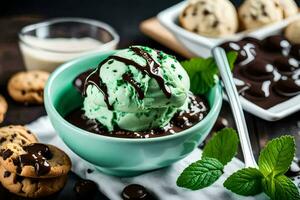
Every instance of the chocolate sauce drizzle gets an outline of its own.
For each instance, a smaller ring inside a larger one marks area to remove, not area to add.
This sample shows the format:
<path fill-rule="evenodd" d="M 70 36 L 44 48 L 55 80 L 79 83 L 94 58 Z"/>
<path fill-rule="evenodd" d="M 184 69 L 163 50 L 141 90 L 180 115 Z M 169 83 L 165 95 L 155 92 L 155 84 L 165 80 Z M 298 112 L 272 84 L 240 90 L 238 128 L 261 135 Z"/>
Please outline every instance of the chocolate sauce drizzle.
<path fill-rule="evenodd" d="M 99 64 L 96 70 L 95 70 L 87 76 L 84 82 L 83 90 L 82 92 L 85 97 L 86 93 L 87 86 L 91 84 L 97 87 L 99 91 L 101 91 L 104 97 L 104 100 L 109 110 L 112 110 L 112 106 L 109 102 L 109 96 L 106 84 L 101 80 L 100 75 L 100 69 L 108 60 L 113 59 L 124 63 L 124 64 L 133 66 L 144 74 L 145 74 L 155 79 L 163 92 L 167 98 L 171 98 L 171 92 L 169 87 L 165 83 L 164 79 L 159 73 L 159 69 L 160 65 L 151 57 L 151 55 L 142 49 L 137 47 L 130 47 L 130 51 L 131 50 L 136 54 L 140 56 L 146 60 L 146 64 L 147 65 L 143 66 L 132 60 L 125 58 L 113 55 L 108 57 Z M 132 74 L 127 73 L 122 76 L 123 80 L 127 82 L 132 85 L 138 94 L 139 99 L 144 99 L 144 93 L 142 89 L 138 83 L 133 79 Z M 83 75 L 82 73 L 78 78 Z M 81 89 L 83 88 L 78 88 Z"/>
<path fill-rule="evenodd" d="M 110 58 L 111 57 L 108 57 L 100 63 L 96 70 L 89 74 L 85 80 L 84 86 L 83 95 L 86 96 L 86 92 L 88 85 L 92 84 L 93 85 L 100 91 L 101 91 L 104 97 L 104 100 L 106 104 L 108 109 L 111 110 L 113 109 L 112 105 L 110 105 L 109 100 L 109 95 L 108 93 L 106 84 L 104 83 L 103 82 L 100 77 L 100 70 L 102 65 L 107 62 Z"/>
<path fill-rule="evenodd" d="M 169 88 L 165 85 L 164 79 L 159 74 L 159 70 L 160 64 L 159 64 L 152 58 L 150 54 L 143 50 L 139 48 L 135 47 L 130 47 L 130 49 L 136 53 L 138 55 L 142 57 L 146 60 L 147 64 L 145 67 L 138 65 L 140 66 L 134 66 L 141 71 L 145 73 L 156 80 L 159 85 L 161 89 L 164 93 L 167 98 L 169 98 L 171 97 L 171 93 Z"/>
<path fill-rule="evenodd" d="M 53 156 L 48 146 L 43 144 L 35 143 L 22 147 L 24 148 L 22 149 L 28 153 L 19 156 L 18 159 L 14 160 L 14 163 L 17 167 L 17 173 L 21 173 L 23 165 L 24 166 L 33 166 L 37 175 L 40 176 L 44 175 L 50 172 L 51 168 L 51 167 L 47 160 L 51 159 Z"/>
<path fill-rule="evenodd" d="M 139 99 L 142 99 L 140 100 L 144 99 L 144 93 L 142 89 L 141 88 L 139 83 L 133 79 L 133 75 L 130 73 L 124 73 L 122 77 L 124 81 L 125 81 L 132 85 L 136 91 L 138 95 Z"/>

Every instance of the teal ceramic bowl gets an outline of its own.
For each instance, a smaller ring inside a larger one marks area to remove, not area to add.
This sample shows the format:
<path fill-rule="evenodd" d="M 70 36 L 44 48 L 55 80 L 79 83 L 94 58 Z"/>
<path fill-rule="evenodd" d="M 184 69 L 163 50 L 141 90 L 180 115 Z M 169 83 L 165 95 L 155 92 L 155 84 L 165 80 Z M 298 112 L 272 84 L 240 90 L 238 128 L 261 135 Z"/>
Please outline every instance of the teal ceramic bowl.
<path fill-rule="evenodd" d="M 97 64 L 115 51 L 107 53 L 101 53 L 93 54 L 74 60 L 62 65 L 53 72 L 48 81 L 44 92 L 46 110 L 54 128 L 67 146 L 74 152 L 83 159 L 94 165 L 97 169 L 107 174 L 118 176 L 133 176 L 147 171 L 165 167 L 185 157 L 190 153 L 205 139 L 212 128 L 220 112 L 222 101 L 222 95 L 221 86 L 218 84 L 209 91 L 206 95 L 210 106 L 210 110 L 207 116 L 200 122 L 191 128 L 176 134 L 162 137 L 145 139 L 129 139 L 119 138 L 97 135 L 81 129 L 73 125 L 64 119 L 65 115 L 82 104 L 83 98 L 72 86 L 72 82 L 76 76 L 90 68 L 99 65 Z"/>

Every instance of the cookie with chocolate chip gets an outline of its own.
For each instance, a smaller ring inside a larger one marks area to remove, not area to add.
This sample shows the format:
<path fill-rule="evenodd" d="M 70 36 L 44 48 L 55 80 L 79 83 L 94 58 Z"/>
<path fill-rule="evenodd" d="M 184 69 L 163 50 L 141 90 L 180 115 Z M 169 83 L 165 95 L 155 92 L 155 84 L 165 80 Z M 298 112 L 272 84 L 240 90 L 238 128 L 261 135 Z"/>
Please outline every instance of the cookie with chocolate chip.
<path fill-rule="evenodd" d="M 211 37 L 217 37 L 226 36 L 234 34 L 237 30 L 238 26 L 238 19 L 236 10 L 232 3 L 228 0 L 195 0 L 190 3 L 181 13 L 179 17 L 179 22 L 182 27 L 188 30 L 197 34 L 206 36 Z M 223 11 L 226 10 L 226 12 Z"/>
<path fill-rule="evenodd" d="M 23 103 L 38 104 L 42 104 L 43 102 L 43 93 L 46 82 L 49 76 L 49 73 L 47 72 L 35 70 L 34 71 L 20 72 L 16 74 L 11 77 L 8 83 L 8 91 L 11 97 L 16 101 Z"/>
<path fill-rule="evenodd" d="M 5 114 L 6 114 L 8 107 L 8 105 L 5 99 L 1 94 L 0 97 L 0 123 L 3 122 Z"/>
<path fill-rule="evenodd" d="M 70 159 L 67 154 L 53 145 L 37 143 L 33 143 L 25 146 L 14 143 L 9 143 L 0 146 L 0 164 L 9 171 L 17 174 L 20 176 L 31 178 L 52 178 L 61 176 L 66 175 L 70 171 L 71 167 L 71 163 Z"/>
<path fill-rule="evenodd" d="M 34 134 L 29 130 L 25 127 L 20 125 L 12 125 L 8 126 L 2 127 L 0 129 L 0 145 L 4 145 L 8 143 L 15 143 L 21 145 L 27 145 L 29 144 L 38 142 L 38 140 Z"/>
<path fill-rule="evenodd" d="M 279 0 L 245 0 L 241 6 L 239 7 L 238 12 L 242 28 L 245 29 L 256 29 L 266 25 L 274 23 L 279 21 L 283 19 L 284 18 L 283 11 L 280 5 Z"/>
<path fill-rule="evenodd" d="M 38 198 L 48 196 L 55 193 L 59 191 L 63 188 L 65 184 L 67 179 L 67 175 L 61 176 L 56 178 L 44 179 L 39 179 L 27 178 L 19 176 L 18 175 L 7 170 L 2 166 L 0 164 L 0 181 L 5 188 L 12 193 L 24 197 L 34 198 Z"/>

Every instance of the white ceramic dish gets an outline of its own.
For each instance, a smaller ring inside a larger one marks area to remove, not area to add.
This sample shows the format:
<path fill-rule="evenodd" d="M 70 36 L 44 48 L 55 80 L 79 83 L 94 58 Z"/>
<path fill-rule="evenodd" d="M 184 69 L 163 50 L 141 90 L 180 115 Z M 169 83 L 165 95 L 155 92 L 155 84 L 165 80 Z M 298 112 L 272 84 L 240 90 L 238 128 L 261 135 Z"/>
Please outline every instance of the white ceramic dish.
<path fill-rule="evenodd" d="M 281 29 L 294 20 L 300 18 L 300 14 L 270 25 L 262 27 L 262 28 L 250 31 L 245 31 L 237 33 L 231 36 L 219 38 L 211 38 L 199 35 L 192 32 L 186 30 L 178 25 L 178 17 L 183 9 L 188 5 L 188 1 L 184 1 L 177 4 L 161 12 L 157 15 L 158 19 L 162 25 L 168 29 L 177 39 L 180 42 L 190 51 L 197 56 L 206 57 L 211 56 L 211 49 L 216 46 L 225 41 L 232 40 L 238 40 L 246 36 L 251 36 L 260 39 L 265 37 L 273 33 L 273 32 Z"/>
<path fill-rule="evenodd" d="M 261 28 L 254 31 L 242 32 L 236 34 L 229 37 L 223 38 L 210 38 L 198 35 L 194 33 L 188 31 L 179 26 L 177 22 L 180 13 L 188 3 L 186 0 L 165 10 L 161 12 L 157 16 L 161 24 L 167 28 L 177 39 L 180 42 L 189 50 L 197 56 L 204 57 L 211 56 L 211 49 L 219 44 L 229 40 L 238 40 L 246 36 L 256 37 L 254 38 L 262 39 L 266 37 L 280 32 L 291 22 L 295 20 L 300 18 L 300 14 L 270 25 Z M 283 118 L 296 112 L 300 110 L 300 95 L 298 95 L 284 102 L 272 107 L 268 109 L 264 109 L 256 105 L 250 101 L 242 97 L 240 99 L 244 110 L 245 110 L 260 118 L 270 121 L 275 121 Z M 227 99 L 226 95 L 224 95 L 224 99 Z"/>

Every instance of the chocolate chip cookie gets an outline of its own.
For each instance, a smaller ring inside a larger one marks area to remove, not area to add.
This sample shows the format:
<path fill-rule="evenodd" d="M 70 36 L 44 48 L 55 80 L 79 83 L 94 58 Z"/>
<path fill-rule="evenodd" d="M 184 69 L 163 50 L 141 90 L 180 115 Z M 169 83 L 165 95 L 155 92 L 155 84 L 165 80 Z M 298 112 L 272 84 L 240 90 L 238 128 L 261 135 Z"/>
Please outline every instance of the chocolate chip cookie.
<path fill-rule="evenodd" d="M 35 135 L 25 127 L 24 126 L 16 125 L 12 125 L 8 126 L 2 127 L 0 129 L 0 145 L 4 145 L 8 143 L 15 143 L 21 145 L 28 145 L 32 143 L 37 143 L 38 141 Z"/>
<path fill-rule="evenodd" d="M 54 146 L 48 144 L 34 143 L 24 146 L 13 143 L 9 143 L 1 146 L 0 151 L 0 164 L 9 171 L 17 174 L 21 176 L 32 178 L 51 178 L 66 175 L 70 171 L 71 167 L 71 163 L 70 159 L 66 153 Z"/>
<path fill-rule="evenodd" d="M 67 174 L 71 168 L 71 163 L 70 159 L 66 153 L 56 147 L 52 145 L 48 145 L 39 143 L 35 143 L 24 146 L 14 143 L 9 143 L 0 146 L 0 164 L 9 171 L 17 174 L 24 177 L 35 178 L 52 178 L 62 176 Z"/>
<path fill-rule="evenodd" d="M 49 73 L 47 72 L 35 70 L 34 71 L 22 72 L 20 72 L 11 77 L 11 78 L 8 83 L 8 91 L 11 97 L 16 101 L 23 103 L 42 104 L 43 102 L 43 93 L 46 82 L 49 76 Z"/>
<path fill-rule="evenodd" d="M 67 175 L 62 176 L 55 178 L 45 179 L 41 179 L 27 178 L 19 176 L 16 174 L 6 170 L 3 166 L 0 165 L 0 181 L 5 188 L 11 192 L 17 195 L 25 197 L 36 198 L 44 197 L 53 194 L 57 192 L 63 188 L 65 184 L 67 179 Z"/>
<path fill-rule="evenodd" d="M 0 123 L 3 122 L 5 114 L 6 114 L 8 107 L 8 105 L 5 99 L 1 94 L 0 97 Z"/>

